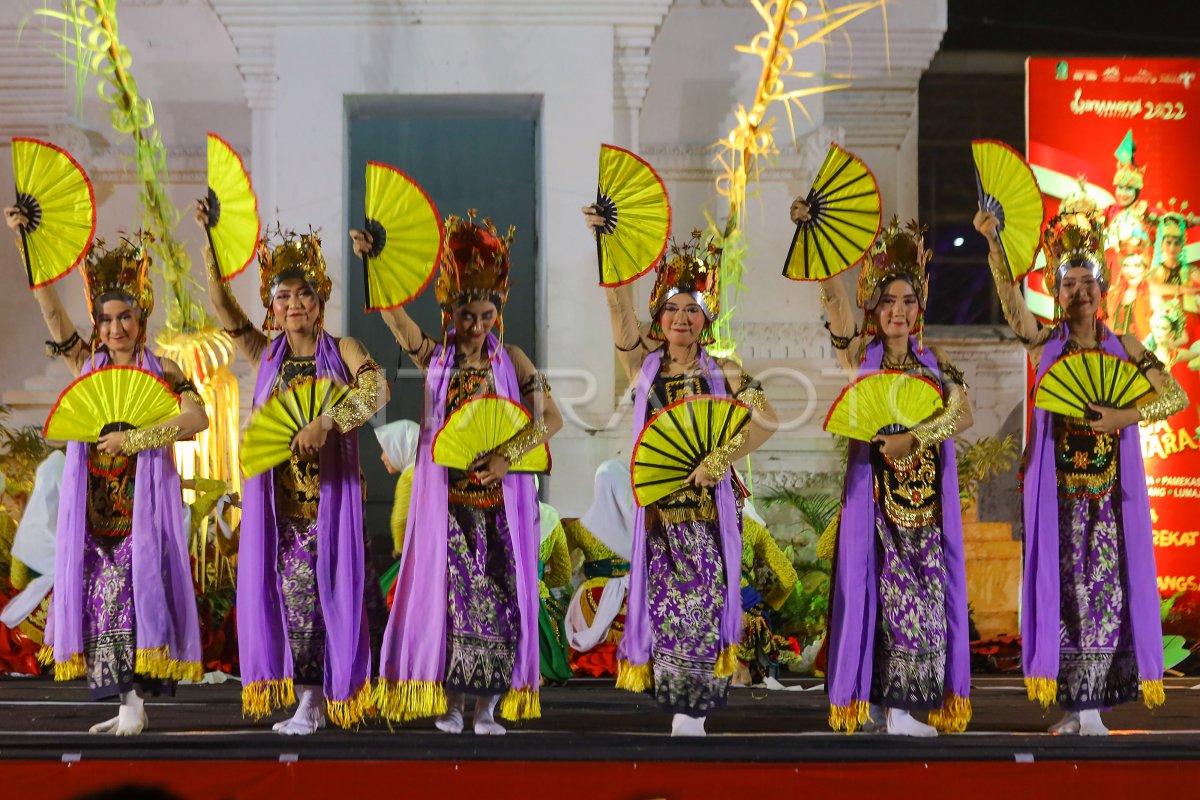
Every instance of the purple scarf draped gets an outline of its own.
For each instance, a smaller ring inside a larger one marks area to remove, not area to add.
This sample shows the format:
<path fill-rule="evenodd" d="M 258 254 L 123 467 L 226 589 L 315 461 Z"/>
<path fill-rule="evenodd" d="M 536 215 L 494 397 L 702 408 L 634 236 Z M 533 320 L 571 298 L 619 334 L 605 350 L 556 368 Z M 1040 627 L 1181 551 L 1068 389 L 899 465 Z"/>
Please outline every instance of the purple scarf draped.
<path fill-rule="evenodd" d="M 652 634 L 649 615 L 646 558 L 646 509 L 639 506 L 635 508 L 625 629 L 618 647 L 618 659 L 634 667 L 649 665 L 652 654 Z M 742 540 L 731 478 L 728 474 L 714 487 L 726 581 L 725 594 L 719 629 L 719 653 L 740 642 L 742 633 L 742 617 L 740 587 L 740 572 Z M 660 369 L 663 352 L 661 348 L 646 357 L 635 390 L 633 429 L 634 444 L 646 423 L 649 396 Z M 717 362 L 701 347 L 699 351 L 700 367 L 707 381 L 709 395 L 728 397 L 725 375 Z"/>
<path fill-rule="evenodd" d="M 1035 407 L 1029 438 L 1029 455 L 1024 482 L 1025 561 L 1022 591 L 1023 613 L 1022 627 L 1023 667 L 1025 679 L 1057 681 L 1060 657 L 1060 601 L 1058 489 L 1054 449 L 1052 413 Z M 1162 680 L 1164 665 L 1159 597 L 1157 587 L 1149 502 L 1138 425 L 1129 425 L 1120 430 L 1117 482 L 1112 491 L 1119 493 L 1129 614 L 1136 660 L 1142 682 Z M 1060 356 L 1067 342 L 1066 326 L 1060 326 L 1049 338 L 1042 351 L 1036 377 L 1038 381 Z M 1128 356 L 1118 336 L 1102 325 L 1099 336 L 1102 351 L 1126 360 Z"/>
<path fill-rule="evenodd" d="M 326 630 L 324 689 L 328 712 L 335 723 L 343 726 L 356 723 L 369 707 L 370 650 L 364 599 L 364 547 L 357 430 L 343 435 L 334 429 L 318 454 L 320 483 L 317 523 L 317 588 Z M 285 622 L 281 580 L 278 570 L 278 536 L 272 470 L 247 480 L 243 492 L 243 517 L 238 569 L 237 610 L 244 711 L 258 717 L 290 698 L 293 669 Z M 263 404 L 274 391 L 282 363 L 289 352 L 286 337 L 281 334 L 268 345 L 260 363 L 253 399 L 255 408 Z M 321 332 L 316 346 L 316 374 L 348 385 L 352 381 L 334 338 Z"/>
<path fill-rule="evenodd" d="M 432 699 L 432 692 L 424 692 L 424 701 L 414 702 L 417 691 L 405 692 L 403 686 L 439 686 L 444 679 L 447 626 L 448 470 L 432 461 L 431 445 L 445 418 L 448 389 L 454 370 L 456 350 L 453 331 L 448 333 L 449 345 L 435 348 L 425 380 L 425 402 L 401 564 L 381 657 L 381 687 L 400 685 L 405 700 L 395 708 L 381 701 L 385 715 L 400 721 L 444 712 L 444 703 Z M 537 696 L 540 672 L 538 632 L 538 553 L 540 542 L 539 511 L 533 475 L 508 472 L 502 483 L 505 513 L 516 559 L 516 590 L 521 623 L 511 685 L 512 691 Z M 520 393 L 516 373 L 508 354 L 493 334 L 487 338 L 497 395 L 520 403 Z M 500 709 L 509 719 L 539 714 L 516 711 L 513 703 L 505 702 Z"/>
<path fill-rule="evenodd" d="M 199 626 L 188 552 L 188 528 L 185 521 L 180 482 L 169 448 L 145 450 L 137 454 L 132 521 L 133 553 L 132 580 L 138 673 L 154 678 L 199 678 L 202 674 Z M 54 590 L 48 641 L 53 643 L 57 674 L 74 678 L 80 670 L 68 666 L 84 653 L 82 623 L 84 538 L 87 534 L 87 475 L 88 443 L 70 442 L 67 449 L 58 522 Z M 81 375 L 109 365 L 108 352 L 99 350 L 83 367 Z M 148 351 L 142 351 L 143 369 L 161 378 L 162 368 L 159 359 Z"/>
<path fill-rule="evenodd" d="M 869 442 L 851 441 L 837 541 L 829 638 L 827 687 L 832 709 L 866 709 L 871 691 L 878 597 L 878 578 L 875 543 L 876 503 Z M 941 480 L 940 494 L 942 543 L 947 573 L 945 608 L 947 623 L 947 650 L 945 684 L 947 692 L 965 700 L 970 694 L 970 672 L 968 612 L 963 538 L 955 450 L 952 438 L 940 444 Z M 884 344 L 878 339 L 868 344 L 859 375 L 881 368 Z M 940 379 L 940 369 L 933 351 L 919 349 L 914 338 L 910 345 L 918 361 Z"/>

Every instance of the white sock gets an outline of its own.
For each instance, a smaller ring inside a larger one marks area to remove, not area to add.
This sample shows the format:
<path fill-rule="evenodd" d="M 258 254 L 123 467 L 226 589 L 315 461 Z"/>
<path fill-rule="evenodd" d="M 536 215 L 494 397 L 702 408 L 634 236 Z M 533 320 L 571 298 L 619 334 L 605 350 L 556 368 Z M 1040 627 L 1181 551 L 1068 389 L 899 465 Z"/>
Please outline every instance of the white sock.
<path fill-rule="evenodd" d="M 1098 709 L 1083 710 L 1079 712 L 1079 734 L 1085 736 L 1105 736 L 1109 735 L 1109 731 L 1103 723 Z"/>
<path fill-rule="evenodd" d="M 888 734 L 909 736 L 922 738 L 937 737 L 936 729 L 913 718 L 907 710 L 888 708 L 886 712 L 886 729 Z"/>
<path fill-rule="evenodd" d="M 671 736 L 684 736 L 701 737 L 706 736 L 705 725 L 706 717 L 702 716 L 696 717 L 680 713 L 673 715 Z"/>
<path fill-rule="evenodd" d="M 438 730 L 449 733 L 458 734 L 463 731 L 463 719 L 465 704 L 465 696 L 461 693 L 447 693 L 447 712 L 436 719 L 435 724 Z"/>
<path fill-rule="evenodd" d="M 476 735 L 502 735 L 506 734 L 506 729 L 493 718 L 494 709 L 500 698 L 500 694 L 488 696 L 477 696 L 475 703 L 475 709 L 473 725 Z"/>
<path fill-rule="evenodd" d="M 103 722 L 95 724 L 89 728 L 89 733 L 97 734 L 110 733 L 120 736 L 131 736 L 140 734 L 146 728 L 147 720 L 144 708 L 144 702 L 135 690 L 121 693 L 118 715 Z"/>
<path fill-rule="evenodd" d="M 1049 734 L 1062 735 L 1078 734 L 1080 731 L 1080 717 L 1079 712 L 1071 711 L 1066 711 L 1061 719 L 1051 725 L 1048 729 Z"/>
<path fill-rule="evenodd" d="M 322 687 L 314 686 L 302 686 L 297 710 L 291 719 L 273 726 L 273 730 L 285 736 L 301 736 L 310 735 L 325 726 L 326 722 L 324 711 L 324 699 Z"/>

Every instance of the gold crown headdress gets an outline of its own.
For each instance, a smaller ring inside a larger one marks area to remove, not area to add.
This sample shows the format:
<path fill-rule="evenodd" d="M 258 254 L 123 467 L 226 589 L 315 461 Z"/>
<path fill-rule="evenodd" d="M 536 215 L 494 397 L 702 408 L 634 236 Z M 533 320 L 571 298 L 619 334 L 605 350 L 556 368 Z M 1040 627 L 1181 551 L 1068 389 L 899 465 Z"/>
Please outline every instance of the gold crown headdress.
<path fill-rule="evenodd" d="M 482 299 L 491 300 L 501 312 L 509 291 L 509 252 L 515 233 L 515 226 L 510 226 L 506 234 L 501 237 L 492 221 L 486 217 L 480 224 L 473 221 L 477 210 L 469 209 L 467 220 L 454 215 L 446 217 L 444 246 L 434 287 L 435 296 L 442 309 L 444 331 L 449 329 L 454 306 Z"/>
<path fill-rule="evenodd" d="M 923 311 L 925 302 L 926 267 L 932 256 L 932 252 L 925 249 L 923 236 L 927 228 L 913 219 L 903 229 L 895 215 L 887 226 L 883 229 L 863 261 L 858 283 L 857 302 L 864 311 L 870 312 L 878 305 L 883 286 L 895 278 L 908 279 L 917 295 Z"/>
<path fill-rule="evenodd" d="M 1067 211 L 1059 214 L 1048 222 L 1043 233 L 1043 245 L 1046 255 L 1047 263 L 1043 273 L 1047 292 L 1056 299 L 1059 284 L 1066 271 L 1075 267 L 1087 268 L 1100 285 L 1102 293 L 1108 290 L 1110 276 L 1109 269 L 1103 255 L 1103 216 L 1097 212 Z"/>
<path fill-rule="evenodd" d="M 1132 129 L 1129 129 L 1114 154 L 1117 160 L 1116 170 L 1113 179 L 1113 185 L 1117 187 L 1129 187 L 1139 190 L 1143 189 L 1144 176 L 1146 167 L 1137 165 L 1134 160 L 1136 145 L 1133 138 Z"/>
<path fill-rule="evenodd" d="M 280 282 L 286 279 L 298 278 L 307 282 L 324 305 L 329 300 L 332 284 L 327 274 L 319 237 L 310 229 L 308 234 L 299 235 L 291 231 L 285 232 L 276 227 L 274 237 L 283 240 L 272 248 L 269 241 L 270 235 L 264 236 L 258 244 L 257 251 L 261 277 L 260 296 L 265 308 L 270 308 L 274 291 Z"/>
<path fill-rule="evenodd" d="M 1172 197 L 1166 207 L 1161 202 L 1156 205 L 1155 214 L 1158 218 L 1156 237 L 1156 251 L 1164 236 L 1170 236 L 1185 241 L 1188 224 L 1188 218 L 1187 211 L 1189 204 L 1186 200 L 1177 206 L 1177 199 Z"/>
<path fill-rule="evenodd" d="M 141 310 L 143 322 L 151 315 L 154 302 L 153 286 L 149 273 L 151 258 L 144 236 L 139 235 L 137 244 L 126 239 L 112 249 L 106 248 L 103 241 L 97 239 L 86 255 L 81 269 L 84 280 L 89 312 L 94 323 L 102 300 L 110 296 L 118 296 L 131 302 Z"/>
<path fill-rule="evenodd" d="M 680 293 L 689 294 L 701 308 L 708 322 L 698 340 L 701 345 L 710 345 L 714 340 L 711 323 L 720 315 L 720 290 L 719 281 L 722 251 L 712 240 L 702 241 L 702 231 L 692 230 L 690 241 L 681 245 L 672 240 L 667 255 L 659 262 L 654 286 L 649 299 L 649 308 L 652 322 L 648 334 L 651 339 L 662 341 L 666 340 L 658 318 L 663 305 L 671 298 Z"/>

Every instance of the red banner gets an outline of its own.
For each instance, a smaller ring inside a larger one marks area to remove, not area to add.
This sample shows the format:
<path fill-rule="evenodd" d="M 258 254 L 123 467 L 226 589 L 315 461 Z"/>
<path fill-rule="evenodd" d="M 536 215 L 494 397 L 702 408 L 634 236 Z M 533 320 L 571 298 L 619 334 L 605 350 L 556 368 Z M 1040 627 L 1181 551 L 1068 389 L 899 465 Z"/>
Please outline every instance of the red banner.
<path fill-rule="evenodd" d="M 1200 228 L 1195 217 L 1200 203 L 1200 60 L 1192 59 L 1063 58 L 1032 58 L 1027 61 L 1027 154 L 1045 198 L 1048 216 L 1057 213 L 1060 198 L 1079 191 L 1079 179 L 1106 215 L 1106 256 L 1113 274 L 1107 300 L 1107 323 L 1120 333 L 1132 333 L 1159 357 L 1192 398 L 1189 408 L 1164 422 L 1142 427 L 1142 444 L 1150 493 L 1160 591 L 1166 598 L 1185 591 L 1175 619 L 1181 632 L 1200 626 L 1200 434 L 1196 403 L 1200 398 Z M 1039 275 L 1031 278 L 1027 292 L 1031 308 L 1043 316 L 1052 316 L 1052 302 L 1043 292 Z M 1176 212 L 1192 224 L 1180 225 Z"/>

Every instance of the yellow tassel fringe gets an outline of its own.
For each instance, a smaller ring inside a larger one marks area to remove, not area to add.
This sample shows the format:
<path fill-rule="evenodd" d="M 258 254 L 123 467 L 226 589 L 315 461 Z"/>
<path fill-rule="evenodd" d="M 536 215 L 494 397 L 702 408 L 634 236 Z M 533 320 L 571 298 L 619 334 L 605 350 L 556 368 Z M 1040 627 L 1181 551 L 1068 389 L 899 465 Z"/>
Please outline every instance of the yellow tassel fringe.
<path fill-rule="evenodd" d="M 1025 683 L 1028 699 L 1038 702 L 1045 710 L 1057 700 L 1057 680 L 1050 678 L 1035 678 L 1025 677 Z"/>
<path fill-rule="evenodd" d="M 649 691 L 653 685 L 653 675 L 652 668 L 649 663 L 641 665 L 633 665 L 623 659 L 618 662 L 618 673 L 616 683 L 616 688 L 636 692 Z"/>
<path fill-rule="evenodd" d="M 40 648 L 36 657 L 39 663 L 44 666 L 51 666 L 54 662 L 54 657 L 53 648 L 51 645 L 43 644 Z"/>
<path fill-rule="evenodd" d="M 1143 680 L 1141 684 L 1144 703 L 1150 710 L 1165 704 L 1165 694 L 1164 685 L 1162 680 L 1153 680 L 1149 681 Z"/>
<path fill-rule="evenodd" d="M 296 702 L 292 678 L 258 681 L 242 687 L 242 711 L 244 716 L 260 719 L 268 715 L 277 709 L 292 705 Z"/>
<path fill-rule="evenodd" d="M 391 681 L 380 679 L 374 688 L 373 699 L 377 712 L 390 721 L 405 722 L 421 718 L 445 714 L 447 708 L 445 691 L 441 683 L 436 681 Z"/>
<path fill-rule="evenodd" d="M 54 677 L 55 681 L 66 681 L 86 676 L 86 664 L 82 653 L 74 653 L 68 661 L 54 661 Z"/>
<path fill-rule="evenodd" d="M 855 733 L 870 717 L 870 706 L 868 701 L 852 701 L 848 706 L 831 706 L 828 719 L 830 727 L 835 731 L 843 731 L 848 734 Z"/>
<path fill-rule="evenodd" d="M 337 701 L 326 699 L 326 713 L 329 720 L 339 727 L 344 728 L 356 726 L 369 716 L 374 716 L 376 712 L 375 699 L 369 679 L 347 700 Z"/>
<path fill-rule="evenodd" d="M 511 721 L 516 721 L 528 719 L 536 719 L 541 717 L 540 692 L 535 686 L 521 689 L 510 689 L 504 696 L 500 704 L 500 712 L 503 717 Z"/>
<path fill-rule="evenodd" d="M 190 680 L 198 683 L 203 677 L 203 668 L 200 662 L 186 662 L 171 658 L 168 647 L 162 646 L 154 649 L 140 649 L 136 651 L 135 662 L 135 673 L 157 679 L 176 680 Z"/>
<path fill-rule="evenodd" d="M 738 665 L 738 659 L 737 655 L 738 645 L 731 645 L 723 650 L 718 657 L 714 669 L 714 676 L 720 678 L 732 677 Z"/>
<path fill-rule="evenodd" d="M 949 733 L 960 733 L 966 730 L 967 726 L 973 715 L 971 700 L 952 693 L 945 698 L 942 708 L 931 710 L 928 715 L 928 723 L 940 732 Z"/>

